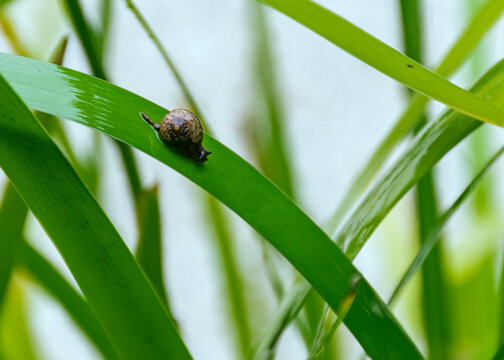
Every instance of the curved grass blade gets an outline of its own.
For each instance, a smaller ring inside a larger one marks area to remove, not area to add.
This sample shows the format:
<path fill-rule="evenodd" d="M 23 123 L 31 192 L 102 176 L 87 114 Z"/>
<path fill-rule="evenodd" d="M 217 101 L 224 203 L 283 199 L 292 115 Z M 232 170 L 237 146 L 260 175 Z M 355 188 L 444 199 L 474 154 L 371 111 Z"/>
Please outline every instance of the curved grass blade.
<path fill-rule="evenodd" d="M 341 233 L 340 244 L 344 245 L 343 240 L 348 238 L 348 244 L 345 248 L 350 257 L 354 258 L 369 236 L 383 218 L 398 200 L 421 178 L 452 148 L 466 136 L 483 123 L 478 121 L 458 114 L 453 111 L 449 111 L 428 127 L 417 139 L 410 149 L 396 164 L 388 176 L 376 185 L 366 200 L 361 205 L 351 218 L 361 218 L 360 222 L 347 222 L 347 229 L 353 228 L 355 232 Z M 504 84 L 500 83 L 504 80 L 504 61 L 495 66 L 474 86 L 473 90 L 487 95 L 492 101 L 504 103 Z M 297 289 L 297 297 L 293 297 L 290 293 L 286 295 L 286 299 L 291 299 L 290 305 L 285 305 L 275 316 L 281 323 L 291 309 L 299 308 L 298 301 L 305 302 L 312 286 L 304 281 Z M 369 204 L 380 204 L 379 208 L 375 208 Z M 363 240 L 361 243 L 353 242 L 353 239 Z M 359 225 L 363 226 L 359 233 Z"/>
<path fill-rule="evenodd" d="M 483 121 L 504 127 L 504 111 L 484 99 L 468 92 L 456 86 L 412 59 L 402 54 L 336 14 L 309 0 L 259 0 L 290 17 L 354 56 L 388 76 L 419 92 L 436 100 L 460 112 Z"/>
<path fill-rule="evenodd" d="M 139 115 L 142 110 L 157 118 L 164 116 L 166 110 L 132 93 L 90 76 L 67 69 L 38 61 L 0 53 L 0 70 L 30 107 L 90 126 L 139 149 L 171 167 L 212 194 L 247 222 L 284 255 L 317 290 L 333 309 L 337 309 L 340 302 L 346 296 L 350 278 L 358 272 L 321 229 L 317 226 L 275 186 L 245 161 L 207 134 L 203 141 L 204 146 L 213 152 L 212 159 L 200 167 L 163 145 L 154 132 Z M 379 298 L 366 281 L 362 280 L 354 304 L 345 318 L 345 323 L 369 355 L 379 359 L 419 359 L 421 355 Z"/>
<path fill-rule="evenodd" d="M 451 217 L 459 208 L 467 198 L 474 191 L 490 168 L 504 152 L 504 147 L 501 147 L 473 179 L 452 205 L 439 218 L 427 237 L 420 250 L 402 278 L 394 290 L 388 302 L 388 306 L 392 306 L 395 302 L 400 292 L 412 277 L 420 268 L 427 258 L 439 240 L 439 234 L 445 225 Z"/>
<path fill-rule="evenodd" d="M 0 76 L 0 128 L 0 166 L 56 245 L 81 289 L 96 313 L 115 347 L 123 359 L 158 358 L 191 359 L 190 355 L 182 342 L 162 304 L 121 238 L 102 210 L 55 145 L 28 109 L 4 79 Z M 56 96 L 47 94 L 42 101 L 48 103 L 50 97 Z"/>
<path fill-rule="evenodd" d="M 449 110 L 441 118 L 426 128 L 417 138 L 406 153 L 400 158 L 384 178 L 378 182 L 344 225 L 336 241 L 349 257 L 353 259 L 388 212 L 405 193 L 439 161 L 443 156 L 482 123 L 476 120 Z M 504 104 L 504 83 L 500 80 L 504 79 L 504 62 L 501 61 L 495 66 L 473 87 L 472 91 L 492 101 L 496 104 Z"/>
<path fill-rule="evenodd" d="M 41 256 L 38 252 L 25 242 L 23 242 L 17 255 L 17 266 L 20 266 L 27 270 L 42 287 L 58 300 L 75 322 L 94 344 L 106 359 L 120 359 L 116 352 L 98 319 L 86 301 L 53 267 L 48 261 Z"/>
<path fill-rule="evenodd" d="M 410 133 L 421 120 L 422 114 L 430 98 L 415 93 L 407 109 L 398 120 L 392 129 L 383 140 L 359 174 L 351 184 L 342 201 L 327 221 L 327 230 L 330 236 L 334 235 L 343 218 L 367 187 L 392 151 L 401 140 Z M 440 76 L 449 76 L 460 67 L 469 54 L 480 42 L 483 37 L 501 16 L 504 10 L 504 2 L 500 0 L 489 0 L 474 17 L 463 33 L 455 43 L 436 70 Z"/>

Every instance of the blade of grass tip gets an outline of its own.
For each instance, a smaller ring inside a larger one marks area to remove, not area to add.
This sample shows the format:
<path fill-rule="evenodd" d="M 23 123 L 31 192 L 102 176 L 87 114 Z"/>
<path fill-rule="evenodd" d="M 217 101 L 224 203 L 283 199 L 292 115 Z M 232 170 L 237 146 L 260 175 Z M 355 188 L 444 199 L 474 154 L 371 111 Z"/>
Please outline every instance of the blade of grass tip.
<path fill-rule="evenodd" d="M 21 244 L 20 249 L 17 254 L 17 265 L 22 268 L 28 271 L 37 282 L 41 286 L 60 303 L 70 316 L 106 359 L 120 359 L 98 319 L 86 301 L 57 271 L 53 266 L 25 241 Z"/>
<path fill-rule="evenodd" d="M 504 111 L 485 100 L 449 82 L 439 75 L 429 70 L 422 65 L 392 48 L 336 14 L 309 0 L 259 0 L 299 22 L 347 52 L 388 76 L 421 93 L 434 99 L 460 112 L 480 120 L 504 127 Z"/>
<path fill-rule="evenodd" d="M 232 242 L 225 217 L 219 203 L 212 196 L 207 194 L 208 209 L 210 210 L 210 218 L 217 241 L 226 279 L 226 285 L 231 301 L 231 310 L 234 321 L 237 326 L 237 333 L 241 357 L 245 359 L 249 358 L 251 338 L 243 286 L 237 266 L 237 264 L 234 260 L 234 252 L 232 248 Z"/>
<path fill-rule="evenodd" d="M 190 359 L 191 357 L 156 293 L 134 260 L 126 245 L 95 200 L 56 146 L 25 105 L 0 75 L 0 111 L 3 115 L 0 119 L 0 166 L 55 244 L 121 357 L 125 359 L 136 359 L 140 357 Z"/>
<path fill-rule="evenodd" d="M 172 151 L 159 141 L 152 129 L 140 118 L 139 111 L 143 110 L 156 117 L 166 115 L 166 109 L 123 89 L 85 74 L 31 59 L 0 53 L 0 69 L 31 107 L 93 128 L 120 140 L 161 161 L 209 192 L 239 215 L 284 255 L 336 311 L 340 301 L 347 293 L 347 285 L 351 276 L 358 272 L 348 259 L 326 234 L 281 191 L 244 160 L 209 135 L 203 139 L 203 145 L 213 151 L 215 156 L 203 166 L 196 166 L 185 158 Z M 363 280 L 353 305 L 343 321 L 369 355 L 379 359 L 414 359 L 422 358 L 416 347 L 368 283 Z M 468 118 L 464 117 L 458 126 L 442 136 L 448 138 L 459 133 Z M 63 203 L 72 199 L 62 198 Z"/>
<path fill-rule="evenodd" d="M 429 256 L 434 247 L 439 242 L 439 234 L 445 225 L 451 217 L 459 208 L 467 198 L 477 187 L 489 169 L 504 152 L 504 147 L 501 147 L 485 165 L 451 206 L 438 219 L 428 235 L 419 252 L 394 290 L 392 295 L 388 303 L 391 307 L 395 302 L 400 292 Z"/>
<path fill-rule="evenodd" d="M 22 240 L 22 234 L 27 215 L 25 203 L 19 197 L 11 183 L 7 183 L 5 188 L 0 206 L 0 293 L 0 308 L 6 293 L 13 266 L 15 254 Z"/>
<path fill-rule="evenodd" d="M 207 195 L 206 204 L 208 210 L 206 213 L 210 214 L 212 225 L 214 229 L 226 279 L 226 286 L 230 297 L 232 318 L 234 319 L 235 324 L 238 334 L 238 341 L 241 355 L 247 359 L 251 341 L 250 328 L 246 308 L 244 291 L 238 266 L 234 259 L 233 252 L 231 245 L 231 236 L 227 218 L 217 202 L 213 197 Z M 212 133 L 211 129 L 205 119 L 192 93 L 166 50 L 148 23 L 139 10 L 131 0 L 125 0 L 128 7 L 132 12 L 141 26 L 151 39 L 163 58 L 165 62 L 172 72 L 186 100 L 191 108 L 199 117 L 204 127 L 208 133 Z"/>
<path fill-rule="evenodd" d="M 357 275 L 351 279 L 351 286 L 348 293 L 341 303 L 338 310 L 338 316 L 329 329 L 326 328 L 325 323 L 321 322 L 318 332 L 307 360 L 312 360 L 319 359 L 322 353 L 327 347 L 336 331 L 350 309 L 355 299 L 359 283 L 362 277 Z M 322 318 L 327 318 L 330 312 L 330 308 L 326 306 Z"/>
<path fill-rule="evenodd" d="M 392 129 L 381 143 L 355 179 L 339 205 L 329 218 L 327 222 L 327 230 L 330 235 L 334 236 L 343 218 L 347 213 L 370 183 L 392 151 L 401 140 L 414 129 L 418 122 L 422 120 L 422 114 L 426 105 L 430 99 L 419 94 L 415 94 L 407 109 L 398 120 Z M 439 75 L 448 76 L 461 66 L 471 52 L 480 42 L 483 37 L 499 19 L 504 9 L 504 3 L 500 0 L 488 0 L 481 8 L 449 51 L 436 70 Z"/>
<path fill-rule="evenodd" d="M 441 247 L 437 246 L 432 251 L 428 261 L 424 262 L 422 281 L 422 303 L 423 309 L 422 316 L 425 329 L 430 359 L 445 359 L 449 357 L 450 322 L 447 299 L 448 298 L 446 280 L 442 262 L 443 256 Z M 419 181 L 415 190 L 417 224 L 418 222 L 420 245 L 425 242 L 436 221 L 438 214 L 437 198 L 435 188 L 433 171 L 428 171 Z M 400 0 L 405 54 L 422 63 L 422 47 L 423 43 L 422 20 L 418 1 L 412 1 Z M 422 114 L 413 131 L 417 134 L 426 122 L 425 114 Z"/>
<path fill-rule="evenodd" d="M 139 238 L 135 256 L 137 261 L 142 268 L 160 297 L 166 305 L 169 312 L 168 299 L 164 283 L 163 275 L 162 260 L 162 242 L 160 209 L 158 197 L 158 184 L 142 192 L 139 201 L 140 209 L 139 213 L 143 217 L 140 221 Z"/>

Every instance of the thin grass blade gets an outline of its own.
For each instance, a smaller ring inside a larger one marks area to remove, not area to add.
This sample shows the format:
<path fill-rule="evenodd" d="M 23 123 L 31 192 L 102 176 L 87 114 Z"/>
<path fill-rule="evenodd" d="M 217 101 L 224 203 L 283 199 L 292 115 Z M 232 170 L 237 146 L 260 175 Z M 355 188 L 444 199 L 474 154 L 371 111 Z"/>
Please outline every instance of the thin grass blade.
<path fill-rule="evenodd" d="M 438 243 L 440 238 L 439 235 L 446 224 L 451 218 L 453 214 L 457 211 L 464 202 L 473 192 L 481 182 L 484 176 L 491 167 L 499 158 L 504 152 L 504 147 L 501 147 L 485 165 L 451 206 L 439 218 L 427 237 L 420 250 L 402 278 L 394 290 L 387 304 L 391 307 L 395 302 L 400 292 L 413 276 L 417 272 L 428 257 L 437 243 Z"/>

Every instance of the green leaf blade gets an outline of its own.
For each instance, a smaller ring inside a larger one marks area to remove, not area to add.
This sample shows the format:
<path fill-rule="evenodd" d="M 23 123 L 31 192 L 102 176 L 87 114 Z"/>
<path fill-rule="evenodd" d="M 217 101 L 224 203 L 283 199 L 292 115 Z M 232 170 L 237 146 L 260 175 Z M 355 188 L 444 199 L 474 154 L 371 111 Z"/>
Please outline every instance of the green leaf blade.
<path fill-rule="evenodd" d="M 148 354 L 150 358 L 166 358 L 187 359 L 191 358 L 174 327 L 160 300 L 135 262 L 131 254 L 115 229 L 89 192 L 44 130 L 6 82 L 0 76 L 0 107 L 2 115 L 0 119 L 0 165 L 31 210 L 47 231 L 62 255 L 83 292 L 97 314 L 120 355 L 125 359 L 137 359 Z"/>

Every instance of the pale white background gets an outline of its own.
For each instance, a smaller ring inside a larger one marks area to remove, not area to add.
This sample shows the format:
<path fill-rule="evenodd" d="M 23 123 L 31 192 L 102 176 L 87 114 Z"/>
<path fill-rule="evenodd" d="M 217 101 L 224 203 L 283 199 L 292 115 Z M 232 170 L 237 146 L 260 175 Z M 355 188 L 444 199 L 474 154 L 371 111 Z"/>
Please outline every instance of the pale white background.
<path fill-rule="evenodd" d="M 301 206 L 317 223 L 322 223 L 336 206 L 356 173 L 405 107 L 404 92 L 399 84 L 359 61 L 290 19 L 272 11 L 267 11 L 272 37 L 278 82 L 284 96 L 284 106 L 288 120 L 287 129 L 296 187 Z M 154 0 L 136 3 L 162 40 L 203 109 L 219 140 L 249 161 L 253 160 L 243 136 L 243 120 L 254 106 L 251 89 L 254 58 L 249 10 L 246 0 Z M 215 250 L 201 205 L 202 191 L 173 171 L 142 154 L 136 153 L 145 184 L 160 183 L 164 232 L 165 275 L 175 315 L 181 325 L 183 338 L 195 359 L 234 359 L 233 338 L 227 323 L 228 306 L 222 299 L 223 285 Z M 116 0 L 107 69 L 114 83 L 169 108 L 182 107 L 184 103 L 177 84 L 152 44 L 123 2 Z M 410 234 L 415 221 L 411 209 L 411 196 L 406 196 L 358 257 L 356 264 L 382 296 L 387 297 L 415 252 Z M 38 288 L 30 287 L 29 308 L 35 344 L 43 359 L 98 359 L 99 355 L 92 349 L 59 305 Z M 71 34 L 64 65 L 85 72 L 89 72 L 80 44 L 63 16 L 56 0 L 19 0 L 10 9 L 28 45 L 37 50 L 39 58 L 44 59 L 63 34 Z M 401 49 L 398 1 L 345 0 L 337 1 L 326 0 L 321 3 L 395 48 Z M 426 64 L 431 66 L 438 63 L 468 21 L 464 2 L 459 0 L 426 0 L 424 9 L 426 36 Z M 127 185 L 116 149 L 106 140 L 104 161 L 105 177 L 101 193 L 103 207 L 129 246 L 134 249 L 136 234 L 131 200 L 127 194 Z M 235 231 L 239 262 L 244 273 L 249 275 L 247 295 L 255 308 L 263 308 L 263 314 L 254 323 L 261 324 L 273 314 L 275 306 L 262 264 L 261 251 L 254 233 L 237 217 L 230 213 Z M 449 206 L 471 178 L 467 170 L 468 148 L 462 146 L 445 158 L 437 168 L 443 207 Z M 31 217 L 28 235 L 36 247 L 45 254 L 71 279 L 62 260 L 35 220 Z M 296 331 L 289 330 L 281 342 L 278 359 L 303 359 L 306 355 Z M 504 24 L 501 20 L 488 37 L 487 66 L 491 65 L 504 55 Z M 420 323 L 408 314 L 419 305 L 413 302 L 406 306 L 402 302 L 396 314 L 419 345 L 423 347 Z M 449 244 L 455 258 L 469 259 L 496 246 L 492 244 L 477 247 L 479 253 L 458 235 L 458 241 Z M 68 122 L 72 142 L 81 154 L 91 150 L 90 130 Z M 97 1 L 81 1 L 89 18 L 97 20 Z M 471 82 L 467 65 L 452 80 L 465 87 Z M 358 358 L 358 346 L 348 336 L 349 358 Z M 42 28 L 47 34 L 44 46 L 38 44 L 37 33 Z M 460 234 L 465 230 L 463 213 L 456 217 Z M 0 51 L 12 52 L 1 34 Z M 503 132 L 495 129 L 493 139 L 497 147 Z M 443 109 L 435 103 L 430 109 L 435 113 Z M 450 224 L 450 232 L 458 231 Z"/>

